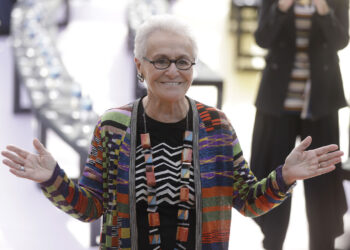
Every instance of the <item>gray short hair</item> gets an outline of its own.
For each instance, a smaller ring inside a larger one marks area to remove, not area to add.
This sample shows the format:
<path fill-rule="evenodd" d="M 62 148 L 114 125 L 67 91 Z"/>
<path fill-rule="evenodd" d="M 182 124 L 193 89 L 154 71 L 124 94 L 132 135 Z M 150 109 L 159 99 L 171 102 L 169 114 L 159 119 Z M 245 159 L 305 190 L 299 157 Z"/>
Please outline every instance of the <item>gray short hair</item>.
<path fill-rule="evenodd" d="M 184 22 L 173 15 L 167 14 L 163 14 L 161 15 L 154 15 L 150 17 L 143 23 L 139 27 L 136 32 L 134 44 L 134 56 L 139 59 L 146 55 L 147 40 L 152 33 L 156 31 L 161 31 L 170 32 L 184 36 L 189 39 L 192 46 L 192 50 L 194 59 L 197 59 L 197 55 L 198 51 L 197 44 L 194 36 L 188 25 Z"/>

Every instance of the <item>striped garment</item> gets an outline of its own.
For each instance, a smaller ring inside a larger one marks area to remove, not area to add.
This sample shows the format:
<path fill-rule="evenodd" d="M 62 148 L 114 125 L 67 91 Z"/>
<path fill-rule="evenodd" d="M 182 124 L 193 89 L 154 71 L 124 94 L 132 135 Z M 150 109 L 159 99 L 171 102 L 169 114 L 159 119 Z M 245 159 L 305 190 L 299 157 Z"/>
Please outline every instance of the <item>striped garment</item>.
<path fill-rule="evenodd" d="M 182 185 L 180 181 L 181 177 L 181 159 L 183 147 L 183 134 L 187 125 L 186 124 L 188 118 L 190 125 L 192 120 L 191 112 L 189 110 L 189 116 L 180 121 L 175 123 L 162 123 L 154 120 L 146 115 L 147 132 L 150 133 L 150 139 L 152 147 L 153 157 L 153 162 L 157 185 L 156 184 L 157 194 L 157 204 L 177 206 L 180 202 L 180 189 Z M 147 204 L 147 184 L 145 171 L 146 171 L 144 156 L 141 145 L 140 134 L 145 132 L 143 115 L 144 111 L 142 105 L 139 105 L 138 124 L 137 129 L 138 133 L 137 138 L 137 142 L 135 167 L 136 169 L 135 178 L 136 202 L 144 201 Z M 194 194 L 193 171 L 191 167 L 188 172 L 190 172 L 189 199 L 188 203 L 189 207 L 194 207 Z M 192 131 L 192 125 L 188 129 Z M 171 137 L 167 136 L 171 133 Z"/>
<path fill-rule="evenodd" d="M 306 118 L 307 114 L 311 84 L 310 79 L 310 69 L 308 52 L 309 44 L 309 34 L 312 24 L 311 17 L 315 10 L 315 6 L 306 4 L 301 0 L 297 0 L 294 6 L 295 19 L 296 35 L 296 52 L 295 56 L 294 63 L 291 74 L 291 79 L 288 88 L 288 90 L 284 105 L 285 110 L 297 112 L 300 112 L 302 118 Z"/>
<path fill-rule="evenodd" d="M 235 132 L 228 120 L 223 112 L 190 99 L 193 115 L 193 154 L 195 193 L 196 221 L 196 249 L 213 249 L 217 250 L 228 249 L 232 206 L 245 216 L 253 217 L 261 215 L 280 204 L 284 199 L 290 195 L 282 177 L 282 166 L 279 167 L 266 178 L 258 182 L 245 161 Z M 95 129 L 84 172 L 78 184 L 70 180 L 57 164 L 53 176 L 46 182 L 41 184 L 43 192 L 52 201 L 55 206 L 76 218 L 83 221 L 91 221 L 103 216 L 103 222 L 100 241 L 100 249 L 108 250 L 113 249 L 139 249 L 137 245 L 137 237 L 135 189 L 135 169 L 129 166 L 135 166 L 136 136 L 136 125 L 138 101 L 117 109 L 110 109 L 102 116 Z"/>
<path fill-rule="evenodd" d="M 156 178 L 157 183 L 156 187 L 157 191 L 157 200 L 158 204 L 173 205 L 177 205 L 180 201 L 180 195 L 179 190 L 181 187 L 180 179 L 181 173 L 181 156 L 183 148 L 183 145 L 173 147 L 165 143 L 152 146 L 153 153 Z M 142 152 L 142 146 L 138 145 L 136 152 L 136 179 L 135 183 L 136 197 L 136 202 L 144 201 L 147 202 L 147 191 L 146 170 L 144 156 Z M 188 187 L 190 188 L 188 206 L 190 207 L 194 206 L 194 187 L 192 182 L 193 178 L 193 173 L 192 168 L 189 170 L 190 174 L 190 179 L 191 185 Z"/>

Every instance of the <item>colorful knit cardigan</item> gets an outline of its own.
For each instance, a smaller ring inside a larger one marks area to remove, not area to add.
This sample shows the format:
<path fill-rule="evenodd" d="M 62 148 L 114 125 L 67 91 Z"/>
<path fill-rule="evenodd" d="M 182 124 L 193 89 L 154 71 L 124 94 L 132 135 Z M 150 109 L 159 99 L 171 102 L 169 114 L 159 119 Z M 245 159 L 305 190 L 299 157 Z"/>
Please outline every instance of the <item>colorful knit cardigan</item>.
<path fill-rule="evenodd" d="M 258 182 L 245 161 L 235 132 L 224 113 L 216 109 L 190 99 L 194 116 L 194 139 L 194 150 L 193 157 L 195 172 L 196 190 L 196 249 L 213 249 L 217 250 L 228 249 L 231 219 L 231 212 L 232 206 L 245 216 L 253 217 L 261 215 L 280 204 L 289 194 L 288 188 L 283 181 L 281 167 L 272 172 L 267 178 Z M 136 116 L 132 116 L 132 112 L 138 102 L 120 108 L 108 110 L 97 123 L 83 174 L 78 184 L 69 179 L 61 168 L 57 165 L 51 179 L 41 185 L 46 196 L 60 209 L 78 219 L 86 222 L 98 219 L 102 215 L 103 219 L 100 242 L 100 249 L 137 249 L 137 228 L 135 214 L 134 178 L 130 166 L 132 147 L 136 147 L 131 138 L 137 137 L 131 133 L 136 133 Z"/>

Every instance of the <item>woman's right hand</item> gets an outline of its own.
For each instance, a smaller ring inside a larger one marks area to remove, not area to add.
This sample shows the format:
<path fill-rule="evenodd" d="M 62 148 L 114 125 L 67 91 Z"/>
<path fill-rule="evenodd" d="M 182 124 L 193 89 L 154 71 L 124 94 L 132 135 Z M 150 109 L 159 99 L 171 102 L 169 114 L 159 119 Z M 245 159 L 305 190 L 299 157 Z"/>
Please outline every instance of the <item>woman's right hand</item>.
<path fill-rule="evenodd" d="M 278 6 L 279 10 L 283 12 L 287 12 L 291 6 L 292 6 L 295 1 L 296 0 L 278 0 Z"/>
<path fill-rule="evenodd" d="M 5 148 L 8 149 L 1 152 L 1 153 L 5 158 L 2 162 L 9 167 L 11 173 L 19 177 L 28 179 L 40 183 L 49 180 L 53 173 L 56 165 L 56 161 L 52 156 L 41 143 L 38 139 L 34 139 L 33 144 L 38 153 L 39 154 L 33 154 L 15 146 L 10 145 Z"/>

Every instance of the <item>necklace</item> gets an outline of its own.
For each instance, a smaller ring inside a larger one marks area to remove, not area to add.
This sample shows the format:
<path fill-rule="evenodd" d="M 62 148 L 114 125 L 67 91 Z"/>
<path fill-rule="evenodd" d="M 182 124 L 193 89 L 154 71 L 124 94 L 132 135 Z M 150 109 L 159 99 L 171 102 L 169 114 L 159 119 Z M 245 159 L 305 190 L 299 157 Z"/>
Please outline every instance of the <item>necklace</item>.
<path fill-rule="evenodd" d="M 180 201 L 178 205 L 176 240 L 177 247 L 173 250 L 182 249 L 186 249 L 183 244 L 188 241 L 189 225 L 188 221 L 190 208 L 188 204 L 189 199 L 190 169 L 192 166 L 192 132 L 188 130 L 188 114 L 186 114 L 186 129 L 184 133 L 182 154 L 181 159 L 181 176 Z M 150 139 L 150 135 L 147 131 L 145 111 L 143 113 L 144 129 L 144 133 L 140 135 L 142 150 L 144 156 L 146 168 L 147 192 L 147 198 L 148 206 L 147 210 L 148 214 L 149 234 L 149 243 L 153 248 L 155 250 L 160 250 L 161 239 L 160 234 L 160 220 L 157 203 L 156 183 L 156 179 L 153 162 L 151 142 Z"/>

